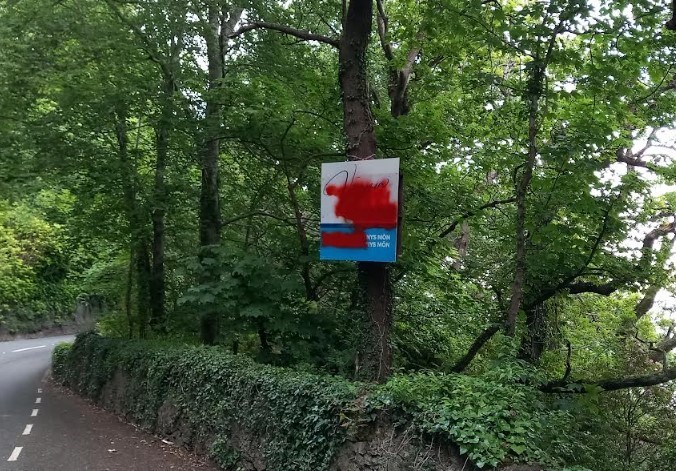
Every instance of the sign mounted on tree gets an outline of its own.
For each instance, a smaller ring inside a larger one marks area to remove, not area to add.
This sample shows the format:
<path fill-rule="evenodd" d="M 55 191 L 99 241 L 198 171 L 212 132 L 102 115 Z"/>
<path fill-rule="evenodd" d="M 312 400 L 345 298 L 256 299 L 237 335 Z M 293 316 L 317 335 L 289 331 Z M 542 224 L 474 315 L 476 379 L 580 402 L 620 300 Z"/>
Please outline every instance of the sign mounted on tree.
<path fill-rule="evenodd" d="M 399 159 L 385 159 L 343 162 L 322 164 L 321 175 L 321 222 L 320 227 L 321 237 L 320 260 L 335 260 L 389 262 L 396 262 L 399 210 Z"/>

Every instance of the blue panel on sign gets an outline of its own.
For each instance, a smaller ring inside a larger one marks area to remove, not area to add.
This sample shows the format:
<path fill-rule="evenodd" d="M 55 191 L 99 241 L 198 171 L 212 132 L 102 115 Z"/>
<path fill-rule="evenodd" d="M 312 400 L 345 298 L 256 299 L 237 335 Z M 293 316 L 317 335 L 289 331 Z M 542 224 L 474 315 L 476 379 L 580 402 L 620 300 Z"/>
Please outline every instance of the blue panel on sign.
<path fill-rule="evenodd" d="M 365 230 L 367 247 L 363 248 L 350 248 L 326 246 L 322 244 L 320 248 L 320 260 L 360 261 L 387 262 L 395 262 L 397 255 L 397 229 L 370 228 Z M 346 224 L 322 224 L 320 228 L 322 234 L 341 233 L 350 233 L 354 232 L 354 227 Z"/>

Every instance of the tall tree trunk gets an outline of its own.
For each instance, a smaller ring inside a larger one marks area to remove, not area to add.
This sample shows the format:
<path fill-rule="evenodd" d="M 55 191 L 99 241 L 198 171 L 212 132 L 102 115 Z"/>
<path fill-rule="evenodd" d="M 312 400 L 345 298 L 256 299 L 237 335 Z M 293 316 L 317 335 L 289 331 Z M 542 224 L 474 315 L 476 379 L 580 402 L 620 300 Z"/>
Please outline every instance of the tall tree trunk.
<path fill-rule="evenodd" d="M 318 300 L 317 292 L 312 282 L 311 276 L 310 249 L 305 223 L 304 223 L 300 206 L 296 194 L 296 185 L 292 183 L 287 172 L 287 188 L 289 196 L 294 213 L 295 221 L 300 248 L 300 253 L 303 260 L 301 264 L 301 276 L 303 280 L 307 300 L 312 301 Z"/>
<path fill-rule="evenodd" d="M 539 361 L 545 349 L 548 339 L 548 326 L 552 320 L 549 315 L 549 307 L 546 301 L 533 307 L 525 307 L 526 327 L 526 332 L 522 338 L 518 355 L 519 359 L 535 364 Z"/>
<path fill-rule="evenodd" d="M 229 13 L 224 10 L 218 0 L 213 0 L 208 3 L 207 14 L 207 23 L 204 34 L 207 50 L 209 90 L 206 95 L 206 110 L 202 157 L 202 170 L 199 217 L 200 221 L 199 228 L 201 256 L 208 255 L 209 248 L 219 244 L 221 237 L 221 219 L 220 212 L 219 177 L 220 136 L 223 118 L 220 100 L 213 92 L 221 87 L 224 74 L 224 63 L 225 45 L 242 13 L 242 9 L 238 8 L 232 9 Z M 215 344 L 219 331 L 218 313 L 213 309 L 207 309 L 201 317 L 201 340 L 207 344 Z"/>
<path fill-rule="evenodd" d="M 173 76 L 164 77 L 164 83 L 162 96 L 161 115 L 156 127 L 156 155 L 154 196 L 152 216 L 153 234 L 151 249 L 152 257 L 150 292 L 151 314 L 151 325 L 156 329 L 163 328 L 166 320 L 165 304 L 166 300 L 165 277 L 165 226 L 167 195 L 165 178 L 168 158 L 169 137 L 171 122 L 172 99 L 175 86 Z"/>
<path fill-rule="evenodd" d="M 201 251 L 201 257 L 208 256 L 209 248 L 219 244 L 221 232 L 220 203 L 219 196 L 219 166 L 220 144 L 219 135 L 222 118 L 221 114 L 222 110 L 218 100 L 214 95 L 214 91 L 219 87 L 219 83 L 222 77 L 223 59 L 219 43 L 220 29 L 220 10 L 211 2 L 208 7 L 208 27 L 205 33 L 205 38 L 207 49 L 209 89 L 206 96 L 206 111 L 205 126 L 202 156 L 202 169 L 200 203 L 200 222 L 199 226 Z M 212 346 L 216 341 L 219 331 L 218 313 L 212 307 L 208 307 L 202 315 L 200 329 L 202 342 Z"/>
<path fill-rule="evenodd" d="M 208 30 L 205 35 L 207 49 L 209 89 L 206 95 L 206 111 L 204 135 L 202 154 L 202 171 L 200 201 L 200 242 L 202 247 L 216 245 L 220 242 L 221 224 L 219 190 L 219 167 L 220 141 L 219 137 L 222 120 L 222 108 L 214 92 L 219 87 L 222 78 L 223 60 L 219 43 L 220 19 L 219 9 L 210 2 L 208 9 Z"/>
<path fill-rule="evenodd" d="M 140 337 L 145 337 L 147 324 L 149 319 L 149 298 L 150 264 L 148 254 L 145 219 L 141 208 L 136 200 L 136 171 L 129 155 L 128 148 L 128 136 L 126 118 L 126 111 L 122 105 L 115 112 L 115 128 L 118 147 L 118 156 L 120 165 L 123 194 L 129 227 L 132 255 L 136 267 L 137 289 L 137 306 L 139 333 Z"/>
<path fill-rule="evenodd" d="M 137 306 L 139 322 L 139 338 L 147 338 L 147 329 L 149 324 L 151 311 L 150 294 L 151 268 L 150 253 L 149 255 L 148 245 L 144 239 L 140 239 L 137 245 L 136 256 L 137 280 Z"/>
<path fill-rule="evenodd" d="M 558 35 L 563 32 L 565 19 L 562 13 L 558 23 L 552 31 L 545 54 L 538 53 L 531 64 L 531 73 L 526 92 L 524 97 L 527 103 L 528 117 L 528 151 L 524 162 L 521 175 L 516 186 L 516 204 L 517 208 L 516 223 L 515 271 L 511 289 L 511 297 L 508 309 L 506 314 L 505 329 L 507 335 L 514 336 L 516 332 L 517 317 L 522 305 L 526 284 L 526 271 L 527 241 L 528 237 L 526 231 L 527 203 L 527 196 L 532 180 L 538 152 L 539 117 L 540 111 L 539 104 L 544 92 L 546 72 L 554 51 Z"/>
<path fill-rule="evenodd" d="M 133 276 L 134 270 L 134 249 L 130 246 L 129 260 L 128 267 L 124 303 L 128 329 L 127 336 L 129 339 L 133 338 L 134 326 L 134 321 L 132 313 Z"/>
<path fill-rule="evenodd" d="M 373 0 L 351 0 L 347 9 L 343 34 L 340 41 L 339 64 L 339 77 L 343 100 L 344 118 L 344 129 L 347 141 L 347 155 L 349 160 L 362 160 L 374 158 L 376 151 L 376 142 L 374 130 L 374 121 L 370 110 L 367 73 L 367 60 L 366 53 L 372 26 L 373 14 Z M 365 380 L 382 382 L 390 375 L 392 366 L 392 350 L 390 342 L 390 334 L 392 326 L 392 286 L 388 264 L 383 263 L 362 262 L 358 264 L 358 279 L 361 286 L 361 298 L 359 308 L 364 314 L 364 323 L 359 357 L 361 362 L 358 368 L 358 377 Z"/>
<path fill-rule="evenodd" d="M 516 189 L 516 204 L 517 208 L 516 221 L 516 235 L 515 268 L 514 276 L 511 288 L 511 296 L 506 318 L 506 333 L 511 336 L 515 335 L 517 318 L 523 299 L 526 277 L 526 245 L 527 239 L 526 230 L 527 194 L 532 179 L 537 153 L 537 143 L 538 125 L 537 121 L 538 111 L 539 91 L 541 84 L 540 71 L 536 71 L 532 80 L 538 86 L 537 91 L 533 90 L 529 96 L 529 114 L 528 153 L 524 163 L 521 177 L 518 182 Z"/>

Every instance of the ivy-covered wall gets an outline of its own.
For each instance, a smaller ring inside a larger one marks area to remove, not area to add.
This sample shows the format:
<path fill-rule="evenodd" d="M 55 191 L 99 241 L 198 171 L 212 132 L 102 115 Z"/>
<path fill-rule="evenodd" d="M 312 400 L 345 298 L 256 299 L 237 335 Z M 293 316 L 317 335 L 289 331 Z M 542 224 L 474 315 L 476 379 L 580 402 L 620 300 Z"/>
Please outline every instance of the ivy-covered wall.
<path fill-rule="evenodd" d="M 149 430 L 208 455 L 225 470 L 308 471 L 406 470 L 410 469 L 455 471 L 496 468 L 519 462 L 552 461 L 551 447 L 565 442 L 565 430 L 560 426 L 565 417 L 545 412 L 525 386 L 514 386 L 458 375 L 425 375 L 396 377 L 386 385 L 369 387 L 337 378 L 258 364 L 246 356 L 230 354 L 216 348 L 111 339 L 91 333 L 79 335 L 74 345 L 59 345 L 54 353 L 53 372 L 56 380 Z M 527 469 L 561 469 L 554 465 Z"/>
<path fill-rule="evenodd" d="M 267 470 L 284 469 L 311 470 L 327 469 L 336 450 L 347 438 L 341 411 L 348 410 L 357 395 L 356 387 L 345 381 L 260 365 L 245 357 L 225 354 L 215 349 L 191 347 L 167 347 L 107 339 L 94 334 L 80 335 L 72 348 L 60 347 L 54 353 L 54 376 L 73 389 L 116 410 L 146 428 L 176 435 L 179 441 L 199 449 L 206 445 L 212 458 L 226 469 L 237 464 L 241 451 L 232 446 L 232 440 L 249 443 L 256 442 L 260 445 L 260 458 L 265 460 Z"/>

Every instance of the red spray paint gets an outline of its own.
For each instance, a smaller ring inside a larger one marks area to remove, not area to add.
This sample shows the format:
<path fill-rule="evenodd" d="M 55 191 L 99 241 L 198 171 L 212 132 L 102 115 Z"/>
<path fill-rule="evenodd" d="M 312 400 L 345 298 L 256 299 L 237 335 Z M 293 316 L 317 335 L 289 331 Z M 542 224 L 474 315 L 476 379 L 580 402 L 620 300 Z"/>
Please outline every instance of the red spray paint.
<path fill-rule="evenodd" d="M 322 233 L 322 245 L 342 248 L 367 248 L 367 240 L 365 230 L 371 228 L 378 228 L 393 229 L 397 227 L 397 221 L 398 211 L 397 204 L 390 201 L 390 191 L 389 180 L 383 180 L 376 183 L 363 180 L 357 180 L 343 185 L 328 185 L 325 192 L 331 196 L 336 196 L 338 200 L 335 206 L 335 214 L 353 224 L 355 229 L 353 233 Z"/>

